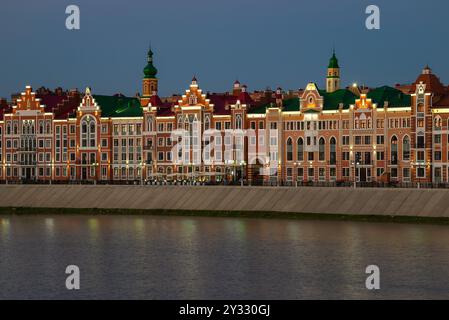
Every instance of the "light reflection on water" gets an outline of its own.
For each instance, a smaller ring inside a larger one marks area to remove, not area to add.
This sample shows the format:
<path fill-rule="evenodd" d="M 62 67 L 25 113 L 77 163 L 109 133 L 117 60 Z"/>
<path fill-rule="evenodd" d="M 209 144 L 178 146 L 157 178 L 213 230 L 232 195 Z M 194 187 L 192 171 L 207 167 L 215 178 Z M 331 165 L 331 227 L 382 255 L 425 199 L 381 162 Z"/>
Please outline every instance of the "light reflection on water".
<path fill-rule="evenodd" d="M 79 216 L 75 215 L 31 216 L 0 216 L 0 298 L 132 298 L 155 299 L 300 299 L 319 298 L 338 299 L 403 298 L 449 298 L 449 226 L 312 221 L 144 216 Z M 75 264 L 81 268 L 81 290 L 76 292 L 65 290 L 65 266 Z M 365 289 L 365 267 L 370 264 L 377 264 L 381 270 L 381 290 L 374 292 Z"/>

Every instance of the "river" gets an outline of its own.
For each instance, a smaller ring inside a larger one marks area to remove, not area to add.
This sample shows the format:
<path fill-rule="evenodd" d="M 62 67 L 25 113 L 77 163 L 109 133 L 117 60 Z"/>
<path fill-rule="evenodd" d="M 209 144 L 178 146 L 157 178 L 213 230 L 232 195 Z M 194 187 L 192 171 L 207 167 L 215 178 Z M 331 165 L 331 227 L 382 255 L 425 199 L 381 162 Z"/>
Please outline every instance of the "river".
<path fill-rule="evenodd" d="M 437 225 L 260 219 L 115 215 L 108 216 L 62 215 L 0 215 L 0 299 L 281 299 L 413 299 L 449 299 L 449 226 Z M 367 290 L 365 286 L 366 275 L 365 270 L 368 265 L 377 265 L 380 269 L 380 290 Z M 80 271 L 80 290 L 67 290 L 65 286 L 66 277 L 65 270 L 68 265 L 77 265 Z"/>

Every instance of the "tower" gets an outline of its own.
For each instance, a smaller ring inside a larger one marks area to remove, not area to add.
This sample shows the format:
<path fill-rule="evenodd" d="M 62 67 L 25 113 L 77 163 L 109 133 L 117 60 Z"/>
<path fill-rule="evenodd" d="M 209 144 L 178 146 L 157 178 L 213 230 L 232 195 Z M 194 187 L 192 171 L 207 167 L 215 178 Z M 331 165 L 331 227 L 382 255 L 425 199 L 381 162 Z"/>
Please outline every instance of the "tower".
<path fill-rule="evenodd" d="M 330 59 L 327 72 L 326 83 L 326 92 L 331 93 L 336 91 L 340 89 L 340 69 L 338 64 L 338 60 L 335 54 L 335 50 L 334 49 L 332 57 Z"/>
<path fill-rule="evenodd" d="M 152 96 L 152 95 L 156 95 L 158 90 L 158 80 L 156 77 L 157 73 L 157 69 L 154 67 L 153 62 L 153 53 L 151 49 L 152 48 L 150 48 L 147 54 L 147 64 L 143 70 L 144 76 L 143 81 L 142 94 L 142 98 L 148 98 Z"/>

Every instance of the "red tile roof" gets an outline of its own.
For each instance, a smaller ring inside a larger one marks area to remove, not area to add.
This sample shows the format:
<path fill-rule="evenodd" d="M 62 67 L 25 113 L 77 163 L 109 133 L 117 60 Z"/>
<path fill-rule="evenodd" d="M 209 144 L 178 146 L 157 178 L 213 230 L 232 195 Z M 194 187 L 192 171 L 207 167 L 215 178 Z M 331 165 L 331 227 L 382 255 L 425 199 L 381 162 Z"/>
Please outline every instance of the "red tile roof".
<path fill-rule="evenodd" d="M 438 95 L 444 95 L 447 91 L 447 90 L 442 84 L 437 76 L 433 74 L 431 69 L 428 67 L 426 67 L 413 84 L 412 91 L 413 92 L 417 91 L 416 90 L 416 85 L 422 82 L 426 84 L 426 92 L 432 92 Z"/>

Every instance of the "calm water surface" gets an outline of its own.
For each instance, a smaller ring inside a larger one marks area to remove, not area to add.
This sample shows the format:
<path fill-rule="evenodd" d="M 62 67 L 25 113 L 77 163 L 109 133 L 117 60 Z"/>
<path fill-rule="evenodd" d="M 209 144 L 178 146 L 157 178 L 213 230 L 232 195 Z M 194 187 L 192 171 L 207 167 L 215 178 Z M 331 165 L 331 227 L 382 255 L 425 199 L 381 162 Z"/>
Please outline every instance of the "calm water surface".
<path fill-rule="evenodd" d="M 15 298 L 37 299 L 48 298 L 75 299 L 133 298 L 146 299 L 300 299 L 325 298 L 329 299 L 438 298 L 449 298 L 449 226 L 314 221 L 269 220 L 255 219 L 136 216 L 84 216 L 80 215 L 16 216 L 2 215 L 0 219 L 0 299 Z M 376 292 L 365 289 L 365 267 L 370 264 L 377 264 L 381 270 L 381 289 Z M 81 271 L 81 290 L 75 292 L 65 289 L 65 267 L 71 264 L 78 265 Z"/>

